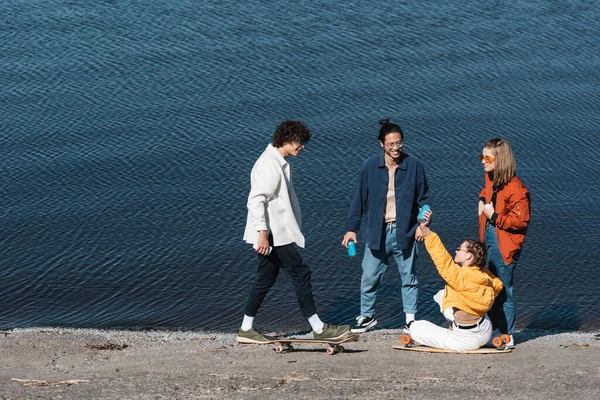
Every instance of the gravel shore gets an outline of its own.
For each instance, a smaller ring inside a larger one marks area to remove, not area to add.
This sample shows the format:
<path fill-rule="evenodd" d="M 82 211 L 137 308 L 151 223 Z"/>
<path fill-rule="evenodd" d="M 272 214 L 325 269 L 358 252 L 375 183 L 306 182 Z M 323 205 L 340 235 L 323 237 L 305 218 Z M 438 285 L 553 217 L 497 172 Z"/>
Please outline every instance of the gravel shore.
<path fill-rule="evenodd" d="M 391 346 L 399 344 L 400 330 L 378 330 L 361 335 L 359 341 L 346 344 L 344 353 L 328 356 L 324 345 L 296 345 L 293 353 L 276 354 L 272 345 L 242 345 L 235 343 L 235 334 L 195 331 L 132 331 L 42 328 L 38 329 L 19 329 L 0 332 L 0 399 L 341 399 L 396 399 L 400 397 L 422 399 L 469 399 L 492 398 L 529 399 L 600 399 L 600 332 L 563 333 L 525 330 L 516 334 L 517 347 L 512 353 L 484 355 L 420 353 L 395 350 Z"/>

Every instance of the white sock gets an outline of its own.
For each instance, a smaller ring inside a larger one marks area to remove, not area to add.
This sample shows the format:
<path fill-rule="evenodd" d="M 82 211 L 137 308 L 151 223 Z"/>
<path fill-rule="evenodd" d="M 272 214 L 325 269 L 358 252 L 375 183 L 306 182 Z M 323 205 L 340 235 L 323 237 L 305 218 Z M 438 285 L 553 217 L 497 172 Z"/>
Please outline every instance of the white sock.
<path fill-rule="evenodd" d="M 251 329 L 252 330 L 254 317 L 249 317 L 251 316 L 244 315 L 244 316 L 241 328 L 243 331 L 247 331 Z"/>
<path fill-rule="evenodd" d="M 313 314 L 308 320 L 314 332 L 318 333 L 318 334 L 322 333 L 324 324 L 320 319 L 317 314 Z"/>
<path fill-rule="evenodd" d="M 406 324 L 408 325 L 410 322 L 415 320 L 415 314 L 412 314 L 406 313 Z"/>

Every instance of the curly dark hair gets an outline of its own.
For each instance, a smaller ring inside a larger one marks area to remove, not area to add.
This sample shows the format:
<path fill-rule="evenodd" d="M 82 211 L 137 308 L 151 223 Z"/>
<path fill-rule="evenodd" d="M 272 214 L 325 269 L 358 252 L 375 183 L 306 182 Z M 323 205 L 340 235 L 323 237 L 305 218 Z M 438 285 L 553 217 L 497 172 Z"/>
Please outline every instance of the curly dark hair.
<path fill-rule="evenodd" d="M 473 255 L 473 260 L 470 265 L 473 266 L 485 267 L 487 262 L 487 249 L 485 245 L 480 241 L 475 239 L 468 238 L 465 240 L 468 244 L 468 252 Z"/>
<path fill-rule="evenodd" d="M 312 135 L 307 125 L 299 121 L 287 120 L 278 125 L 273 136 L 272 141 L 273 146 L 278 148 L 281 147 L 287 143 L 295 143 L 304 144 L 308 142 Z"/>

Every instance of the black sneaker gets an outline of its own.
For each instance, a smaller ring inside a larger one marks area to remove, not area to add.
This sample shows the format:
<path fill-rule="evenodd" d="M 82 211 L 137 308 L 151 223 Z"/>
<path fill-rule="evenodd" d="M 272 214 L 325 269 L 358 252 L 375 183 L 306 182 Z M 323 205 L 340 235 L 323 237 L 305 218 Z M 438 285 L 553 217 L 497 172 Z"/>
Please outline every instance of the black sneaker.
<path fill-rule="evenodd" d="M 364 333 L 375 328 L 377 321 L 373 316 L 360 316 L 356 318 L 357 322 L 356 324 L 351 330 L 352 333 Z"/>

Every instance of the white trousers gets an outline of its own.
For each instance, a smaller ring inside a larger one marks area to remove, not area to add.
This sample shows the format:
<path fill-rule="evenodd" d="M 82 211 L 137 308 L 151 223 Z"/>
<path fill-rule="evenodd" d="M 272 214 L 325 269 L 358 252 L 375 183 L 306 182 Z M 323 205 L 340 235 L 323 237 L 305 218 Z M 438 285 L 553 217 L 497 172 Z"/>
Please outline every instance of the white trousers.
<path fill-rule="evenodd" d="M 428 321 L 422 320 L 418 320 L 411 323 L 409 331 L 414 342 L 427 346 L 449 350 L 460 351 L 475 350 L 486 344 L 490 339 L 492 335 L 492 325 L 487 315 L 473 328 L 469 329 L 461 329 L 454 325 L 453 330 L 438 326 Z M 441 308 L 443 289 L 434 296 L 434 300 L 440 305 L 440 310 L 444 315 L 448 321 L 454 322 L 453 311 L 451 307 L 443 311 Z"/>

